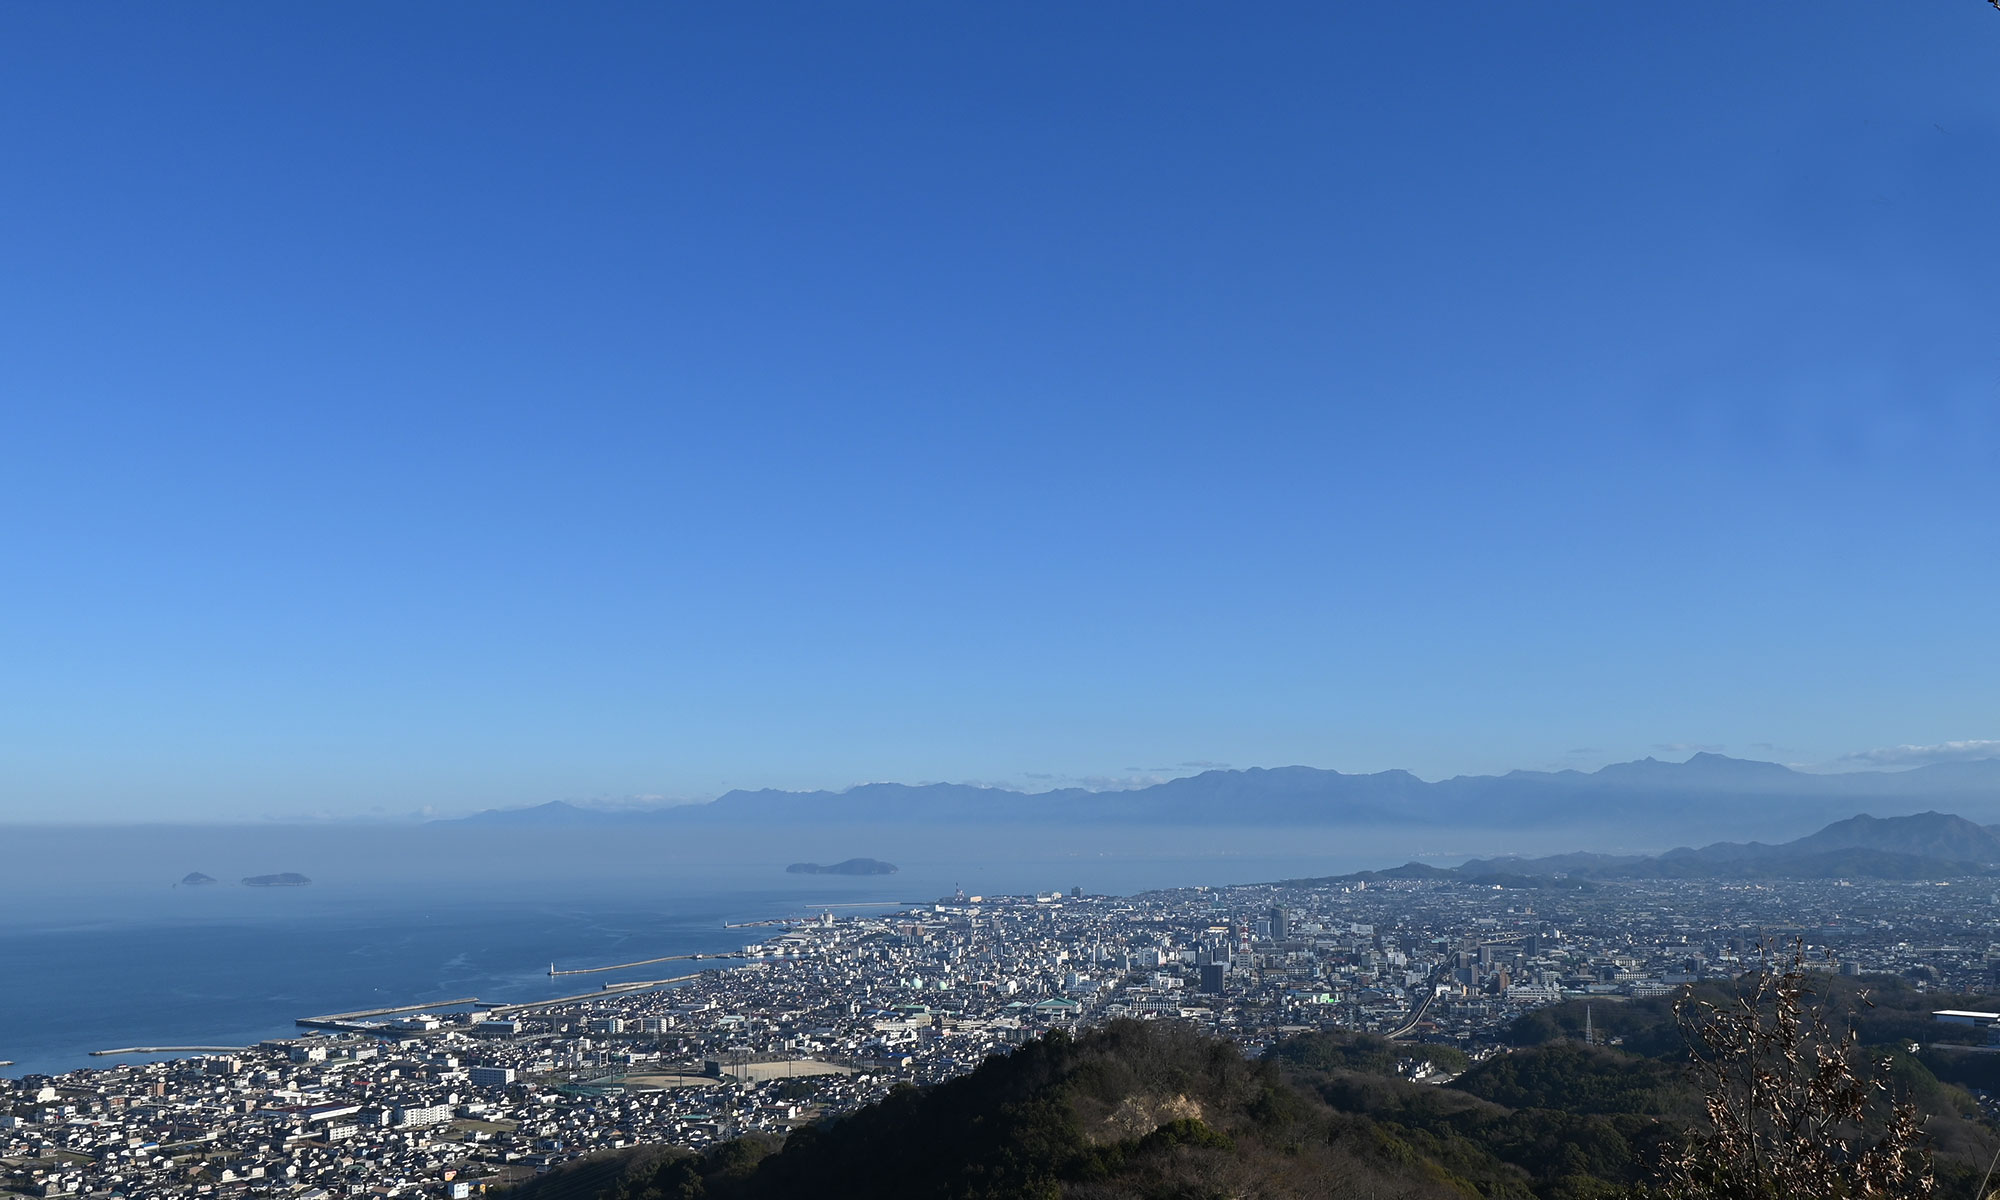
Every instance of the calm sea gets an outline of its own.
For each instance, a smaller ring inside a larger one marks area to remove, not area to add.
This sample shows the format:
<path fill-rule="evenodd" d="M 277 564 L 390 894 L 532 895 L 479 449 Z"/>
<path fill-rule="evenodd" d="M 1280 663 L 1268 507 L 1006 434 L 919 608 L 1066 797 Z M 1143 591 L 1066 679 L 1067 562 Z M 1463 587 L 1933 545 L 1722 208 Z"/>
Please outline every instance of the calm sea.
<path fill-rule="evenodd" d="M 929 831 L 905 828 L 641 829 L 605 833 L 480 830 L 448 826 L 274 828 L 0 829 L 9 869 L 0 876 L 0 1056 L 7 1076 L 109 1065 L 90 1050 L 130 1046 L 239 1045 L 294 1032 L 295 1018 L 329 1012 L 460 998 L 516 1002 L 584 991 L 613 978 L 661 978 L 667 968 L 550 979 L 549 967 L 593 966 L 672 954 L 727 952 L 759 939 L 759 929 L 726 929 L 725 923 L 804 915 L 825 906 L 899 905 L 936 899 L 961 886 L 973 894 L 1069 890 L 1122 894 L 1155 888 L 1248 882 L 1331 873 L 1493 848 L 1410 831 L 1103 829 L 1046 833 L 1023 828 Z M 879 857 L 902 867 L 893 877 L 787 875 L 785 863 Z M 244 876 L 287 871 L 311 877 L 308 888 L 255 890 L 236 883 Z M 224 881 L 208 888 L 175 886 L 192 870 Z"/>

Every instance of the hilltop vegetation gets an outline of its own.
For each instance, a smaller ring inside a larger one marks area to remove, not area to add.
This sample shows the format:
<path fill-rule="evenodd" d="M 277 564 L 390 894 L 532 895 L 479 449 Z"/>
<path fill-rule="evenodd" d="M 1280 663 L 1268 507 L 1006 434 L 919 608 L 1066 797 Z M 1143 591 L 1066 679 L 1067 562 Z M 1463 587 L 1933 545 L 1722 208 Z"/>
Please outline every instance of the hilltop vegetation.
<path fill-rule="evenodd" d="M 1400 1074 L 1404 1063 L 1423 1066 L 1444 1074 L 1455 1075 L 1465 1072 L 1471 1064 L 1467 1056 L 1457 1048 L 1430 1044 L 1396 1042 L 1380 1035 L 1343 1031 L 1327 1031 L 1293 1036 L 1273 1046 L 1268 1057 L 1291 1067 L 1314 1071 L 1357 1071 L 1388 1076 Z"/>
<path fill-rule="evenodd" d="M 780 1149 L 763 1139 L 741 1139 L 709 1153 L 642 1164 L 599 1194 L 600 1200 L 757 1200 L 805 1195 L 833 1198 L 984 1200 L 1058 1196 L 1103 1200 L 1149 1196 L 1386 1197 L 1451 1200 L 1476 1194 L 1468 1183 L 1374 1121 L 1339 1112 L 1285 1074 L 1276 1061 L 1248 1062 L 1234 1047 L 1171 1024 L 1119 1022 L 1076 1038 L 1053 1033 L 958 1079 L 924 1091 L 903 1090 L 847 1119 L 795 1132 Z M 553 1200 L 565 1186 L 562 1171 L 523 1191 L 521 1200 Z"/>
<path fill-rule="evenodd" d="M 967 1200 L 1205 1200 L 1210 1197 L 1585 1200 L 1645 1196 L 1663 1161 L 1705 1124 L 1702 1094 L 1686 1067 L 1686 1044 L 1669 1001 L 1593 1004 L 1592 1028 L 1623 1046 L 1582 1044 L 1583 1004 L 1560 1005 L 1526 1015 L 1513 1030 L 1514 1049 L 1473 1065 L 1457 1050 L 1342 1032 L 1314 1032 L 1282 1040 L 1258 1060 L 1174 1023 L 1121 1021 L 1075 1037 L 1053 1033 L 955 1080 L 924 1090 L 905 1088 L 861 1112 L 800 1129 L 783 1141 L 754 1135 L 696 1154 L 651 1148 L 578 1164 L 527 1185 L 509 1200 L 768 1200 L 793 1196 Z M 1891 1067 L 1885 1097 L 1911 1102 L 1922 1112 L 1945 1197 L 1966 1197 L 2000 1139 L 1976 1119 L 1973 1099 L 1933 1065 L 1994 1057 L 1935 1050 L 1913 1055 L 1903 1041 L 1876 1047 Z M 1856 981 L 1827 978 L 1825 1002 L 1833 1019 L 1868 1039 L 1898 1036 L 1928 997 L 1885 979 L 1878 1008 L 1867 1008 Z M 1454 1078 L 1443 1086 L 1403 1078 L 1420 1064 Z"/>

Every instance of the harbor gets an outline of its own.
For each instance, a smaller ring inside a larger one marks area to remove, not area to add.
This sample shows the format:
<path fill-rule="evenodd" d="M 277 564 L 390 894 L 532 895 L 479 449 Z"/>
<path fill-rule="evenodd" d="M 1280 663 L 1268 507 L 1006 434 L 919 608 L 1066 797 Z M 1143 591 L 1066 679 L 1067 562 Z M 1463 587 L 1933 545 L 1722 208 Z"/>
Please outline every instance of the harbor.
<path fill-rule="evenodd" d="M 380 1027 L 364 1023 L 378 1018 L 423 1012 L 479 1006 L 482 1002 L 477 997 L 463 997 L 455 999 L 395 1006 L 390 1006 L 300 1018 L 296 1022 L 298 1027 L 338 1032 L 372 1032 Z"/>
<path fill-rule="evenodd" d="M 173 1046 L 145 1046 L 95 1050 L 89 1052 L 92 1057 L 102 1057 L 147 1054 L 230 1054 L 243 1052 L 244 1046 L 187 1045 Z"/>
<path fill-rule="evenodd" d="M 429 1032 L 434 1014 L 456 1009 L 472 1009 L 471 1024 L 507 1019 L 513 1015 L 599 999 L 608 994 L 641 992 L 688 982 L 714 970 L 651 980 L 606 982 L 596 991 L 526 1001 L 494 1002 L 473 997 L 391 1006 L 297 1018 L 294 1025 L 307 1030 L 380 1036 Z M 554 975 L 590 973 L 692 958 L 745 960 L 760 957 L 740 954 L 695 954 L 665 956 L 609 967 L 550 972 Z M 163 1049 L 132 1048 L 114 1051 L 98 1051 L 94 1054 L 235 1051 L 238 1047 L 180 1047 Z M 412 1025 L 383 1022 L 380 1018 L 411 1016 Z"/>

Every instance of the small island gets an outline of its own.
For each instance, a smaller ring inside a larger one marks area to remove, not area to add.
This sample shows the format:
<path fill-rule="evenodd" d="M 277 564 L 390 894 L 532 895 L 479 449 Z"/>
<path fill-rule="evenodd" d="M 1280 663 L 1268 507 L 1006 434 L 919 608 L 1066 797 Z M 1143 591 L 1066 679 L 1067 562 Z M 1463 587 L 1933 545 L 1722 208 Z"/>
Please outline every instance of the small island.
<path fill-rule="evenodd" d="M 817 863 L 806 862 L 789 864 L 786 869 L 787 873 L 802 874 L 822 874 L 860 876 L 895 874 L 899 868 L 894 864 L 870 858 L 853 858 L 835 864 L 823 866 Z"/>
<path fill-rule="evenodd" d="M 218 884 L 216 879 L 201 872 L 195 871 L 188 874 L 180 881 L 180 885 L 193 886 L 206 886 Z"/>
<path fill-rule="evenodd" d="M 297 873 L 287 872 L 283 873 L 253 876 L 242 879 L 243 886 L 261 888 L 284 887 L 300 887 L 309 885 L 312 881 L 307 877 Z"/>

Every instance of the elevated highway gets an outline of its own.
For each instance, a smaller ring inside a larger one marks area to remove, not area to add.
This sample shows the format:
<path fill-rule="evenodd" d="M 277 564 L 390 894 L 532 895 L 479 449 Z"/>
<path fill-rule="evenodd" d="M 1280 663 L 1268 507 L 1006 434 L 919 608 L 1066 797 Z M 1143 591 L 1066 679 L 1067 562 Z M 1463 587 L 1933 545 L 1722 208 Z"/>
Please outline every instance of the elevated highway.
<path fill-rule="evenodd" d="M 1401 1039 L 1412 1033 L 1425 1021 L 1429 1008 L 1433 1006 L 1437 997 L 1437 985 L 1449 975 L 1450 966 L 1440 965 L 1427 980 L 1423 1000 L 1412 1012 L 1407 1021 L 1395 1030 L 1384 1035 L 1391 1040 Z"/>

